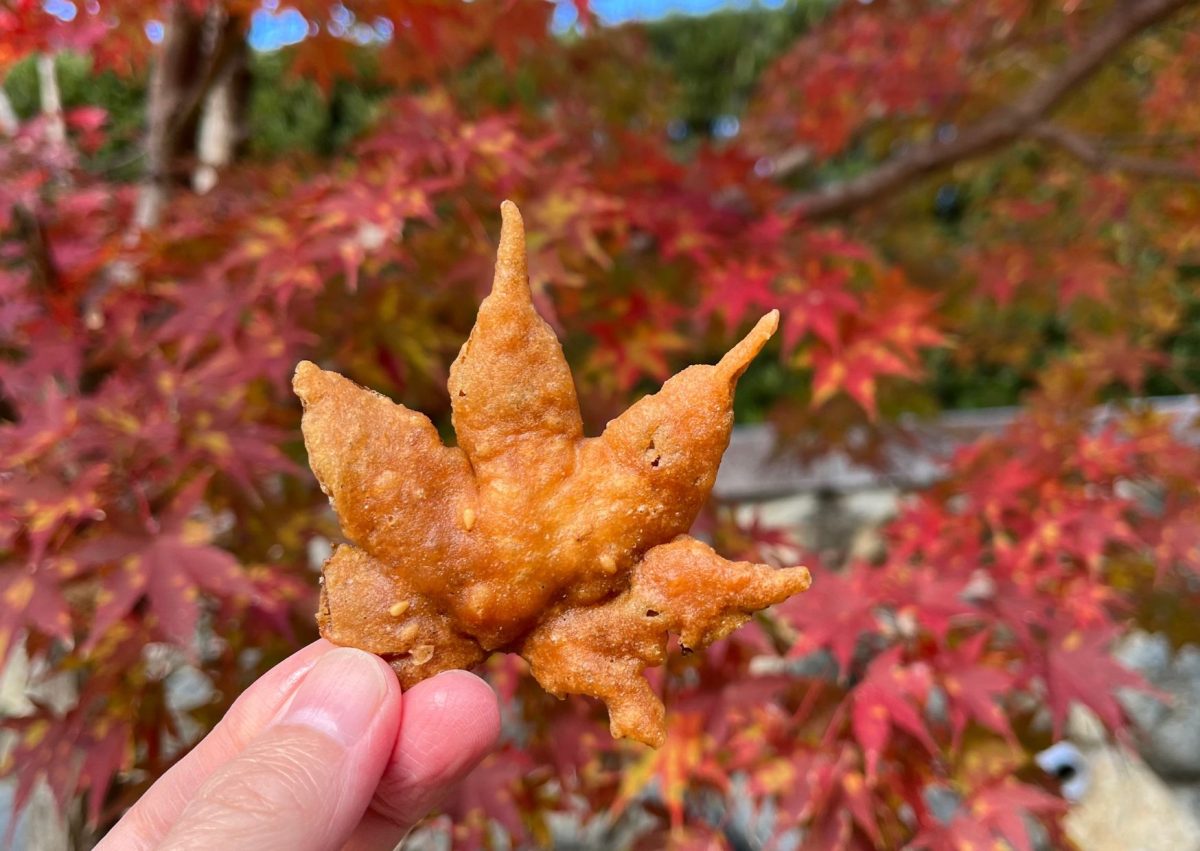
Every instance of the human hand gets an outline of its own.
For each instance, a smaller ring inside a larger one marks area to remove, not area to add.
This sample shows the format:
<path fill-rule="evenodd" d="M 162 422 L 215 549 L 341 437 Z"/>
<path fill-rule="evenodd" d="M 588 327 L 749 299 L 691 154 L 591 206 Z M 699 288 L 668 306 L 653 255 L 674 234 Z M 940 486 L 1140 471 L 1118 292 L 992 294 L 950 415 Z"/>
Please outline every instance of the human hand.
<path fill-rule="evenodd" d="M 482 680 L 464 671 L 449 671 L 418 684 L 402 695 L 396 677 L 382 659 L 358 650 L 337 648 L 322 639 L 291 656 L 259 679 L 237 700 L 214 730 L 152 786 L 100 843 L 96 851 L 141 851 L 145 849 L 261 849 L 265 851 L 378 851 L 393 849 L 454 783 L 463 777 L 492 749 L 500 727 L 496 696 Z"/>

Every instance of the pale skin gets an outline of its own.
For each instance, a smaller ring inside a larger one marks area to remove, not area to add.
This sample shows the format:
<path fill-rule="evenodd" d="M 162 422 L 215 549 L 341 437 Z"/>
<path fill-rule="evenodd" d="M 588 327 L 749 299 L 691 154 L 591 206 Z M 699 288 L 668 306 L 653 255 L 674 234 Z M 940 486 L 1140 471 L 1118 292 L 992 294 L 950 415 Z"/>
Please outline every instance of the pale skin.
<path fill-rule="evenodd" d="M 215 729 L 146 792 L 99 844 L 98 851 L 121 851 L 254 848 L 269 851 L 390 851 L 493 748 L 500 727 L 496 696 L 485 682 L 465 671 L 449 671 L 417 684 L 403 694 L 392 670 L 377 656 L 320 640 L 293 655 L 260 678 L 235 703 Z"/>

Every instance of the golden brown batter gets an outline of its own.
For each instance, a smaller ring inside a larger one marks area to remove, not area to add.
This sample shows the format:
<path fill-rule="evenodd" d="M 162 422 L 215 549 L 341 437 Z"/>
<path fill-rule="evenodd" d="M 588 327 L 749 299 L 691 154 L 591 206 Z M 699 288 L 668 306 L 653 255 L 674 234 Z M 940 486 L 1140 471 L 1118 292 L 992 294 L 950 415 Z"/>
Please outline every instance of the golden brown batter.
<path fill-rule="evenodd" d="M 609 707 L 612 733 L 657 746 L 665 739 L 664 707 L 640 672 L 664 661 L 668 633 L 680 634 L 682 645 L 696 650 L 730 633 L 756 611 L 807 589 L 811 579 L 803 566 L 785 569 L 726 560 L 686 534 L 711 490 L 732 426 L 735 382 L 778 326 L 774 310 L 715 366 L 690 366 L 610 423 L 599 438 L 584 438 L 573 380 L 555 335 L 533 308 L 528 282 L 523 224 L 517 207 L 506 200 L 493 291 L 481 304 L 475 327 L 451 369 L 449 385 L 458 448 L 444 447 L 429 419 L 308 362 L 299 363 L 293 385 L 305 408 L 302 426 L 312 469 L 336 510 L 350 545 L 339 546 L 325 566 L 318 621 L 323 637 L 385 656 L 406 687 L 444 670 L 473 666 L 494 651 L 518 652 L 529 661 L 534 677 L 553 694 L 579 693 L 601 698 Z"/>

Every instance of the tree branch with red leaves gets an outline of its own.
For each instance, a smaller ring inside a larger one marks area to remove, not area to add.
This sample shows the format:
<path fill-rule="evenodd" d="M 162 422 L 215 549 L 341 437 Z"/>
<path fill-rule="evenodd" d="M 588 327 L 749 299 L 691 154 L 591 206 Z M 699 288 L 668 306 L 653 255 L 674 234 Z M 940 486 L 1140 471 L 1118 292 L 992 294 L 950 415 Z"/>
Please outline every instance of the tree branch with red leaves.
<path fill-rule="evenodd" d="M 813 219 L 846 215 L 898 192 L 920 178 L 963 161 L 979 157 L 1032 133 L 1066 100 L 1139 34 L 1197 0 L 1120 0 L 1058 68 L 1011 101 L 991 111 L 977 121 L 959 130 L 952 139 L 912 145 L 863 175 L 792 195 L 784 203 L 789 210 L 796 210 Z"/>

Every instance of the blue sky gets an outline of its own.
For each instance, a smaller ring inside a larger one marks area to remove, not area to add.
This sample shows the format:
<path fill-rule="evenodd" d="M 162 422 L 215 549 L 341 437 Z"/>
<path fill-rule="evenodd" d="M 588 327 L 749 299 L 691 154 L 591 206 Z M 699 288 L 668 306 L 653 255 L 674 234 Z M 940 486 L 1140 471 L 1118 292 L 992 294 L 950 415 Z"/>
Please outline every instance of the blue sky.
<path fill-rule="evenodd" d="M 702 15 L 724 8 L 750 8 L 757 5 L 773 8 L 783 5 L 784 0 L 679 0 L 592 0 L 591 7 L 602 23 L 611 25 L 633 20 L 651 20 L 674 14 Z M 300 13 L 279 0 L 267 0 L 253 18 L 250 39 L 252 45 L 258 49 L 267 50 L 294 43 L 304 38 L 310 26 Z M 353 37 L 365 40 L 387 36 L 388 22 L 355 22 L 346 14 L 338 16 L 336 6 L 332 24 Z M 561 0 L 556 5 L 551 28 L 560 32 L 568 29 L 578 20 L 575 6 L 568 0 Z"/>
<path fill-rule="evenodd" d="M 756 6 L 775 8 L 783 5 L 786 0 L 591 0 L 591 7 L 602 24 L 613 25 L 633 20 L 652 20 L 674 14 L 703 15 L 723 8 L 746 9 Z M 300 41 L 307 35 L 312 25 L 294 8 L 279 0 L 263 0 L 262 7 L 253 14 L 249 41 L 256 50 L 271 50 Z M 393 26 L 386 20 L 359 23 L 342 5 L 334 5 L 330 21 L 324 23 L 338 35 L 346 35 L 364 42 L 388 39 Z M 571 0 L 558 0 L 552 19 L 552 29 L 559 32 L 567 31 L 577 22 L 578 14 Z M 43 9 L 65 21 L 74 20 L 80 6 L 73 0 L 43 0 Z M 164 36 L 161 22 L 153 21 L 146 26 L 147 37 L 156 43 Z M 84 3 L 91 10 L 95 0 Z"/>

